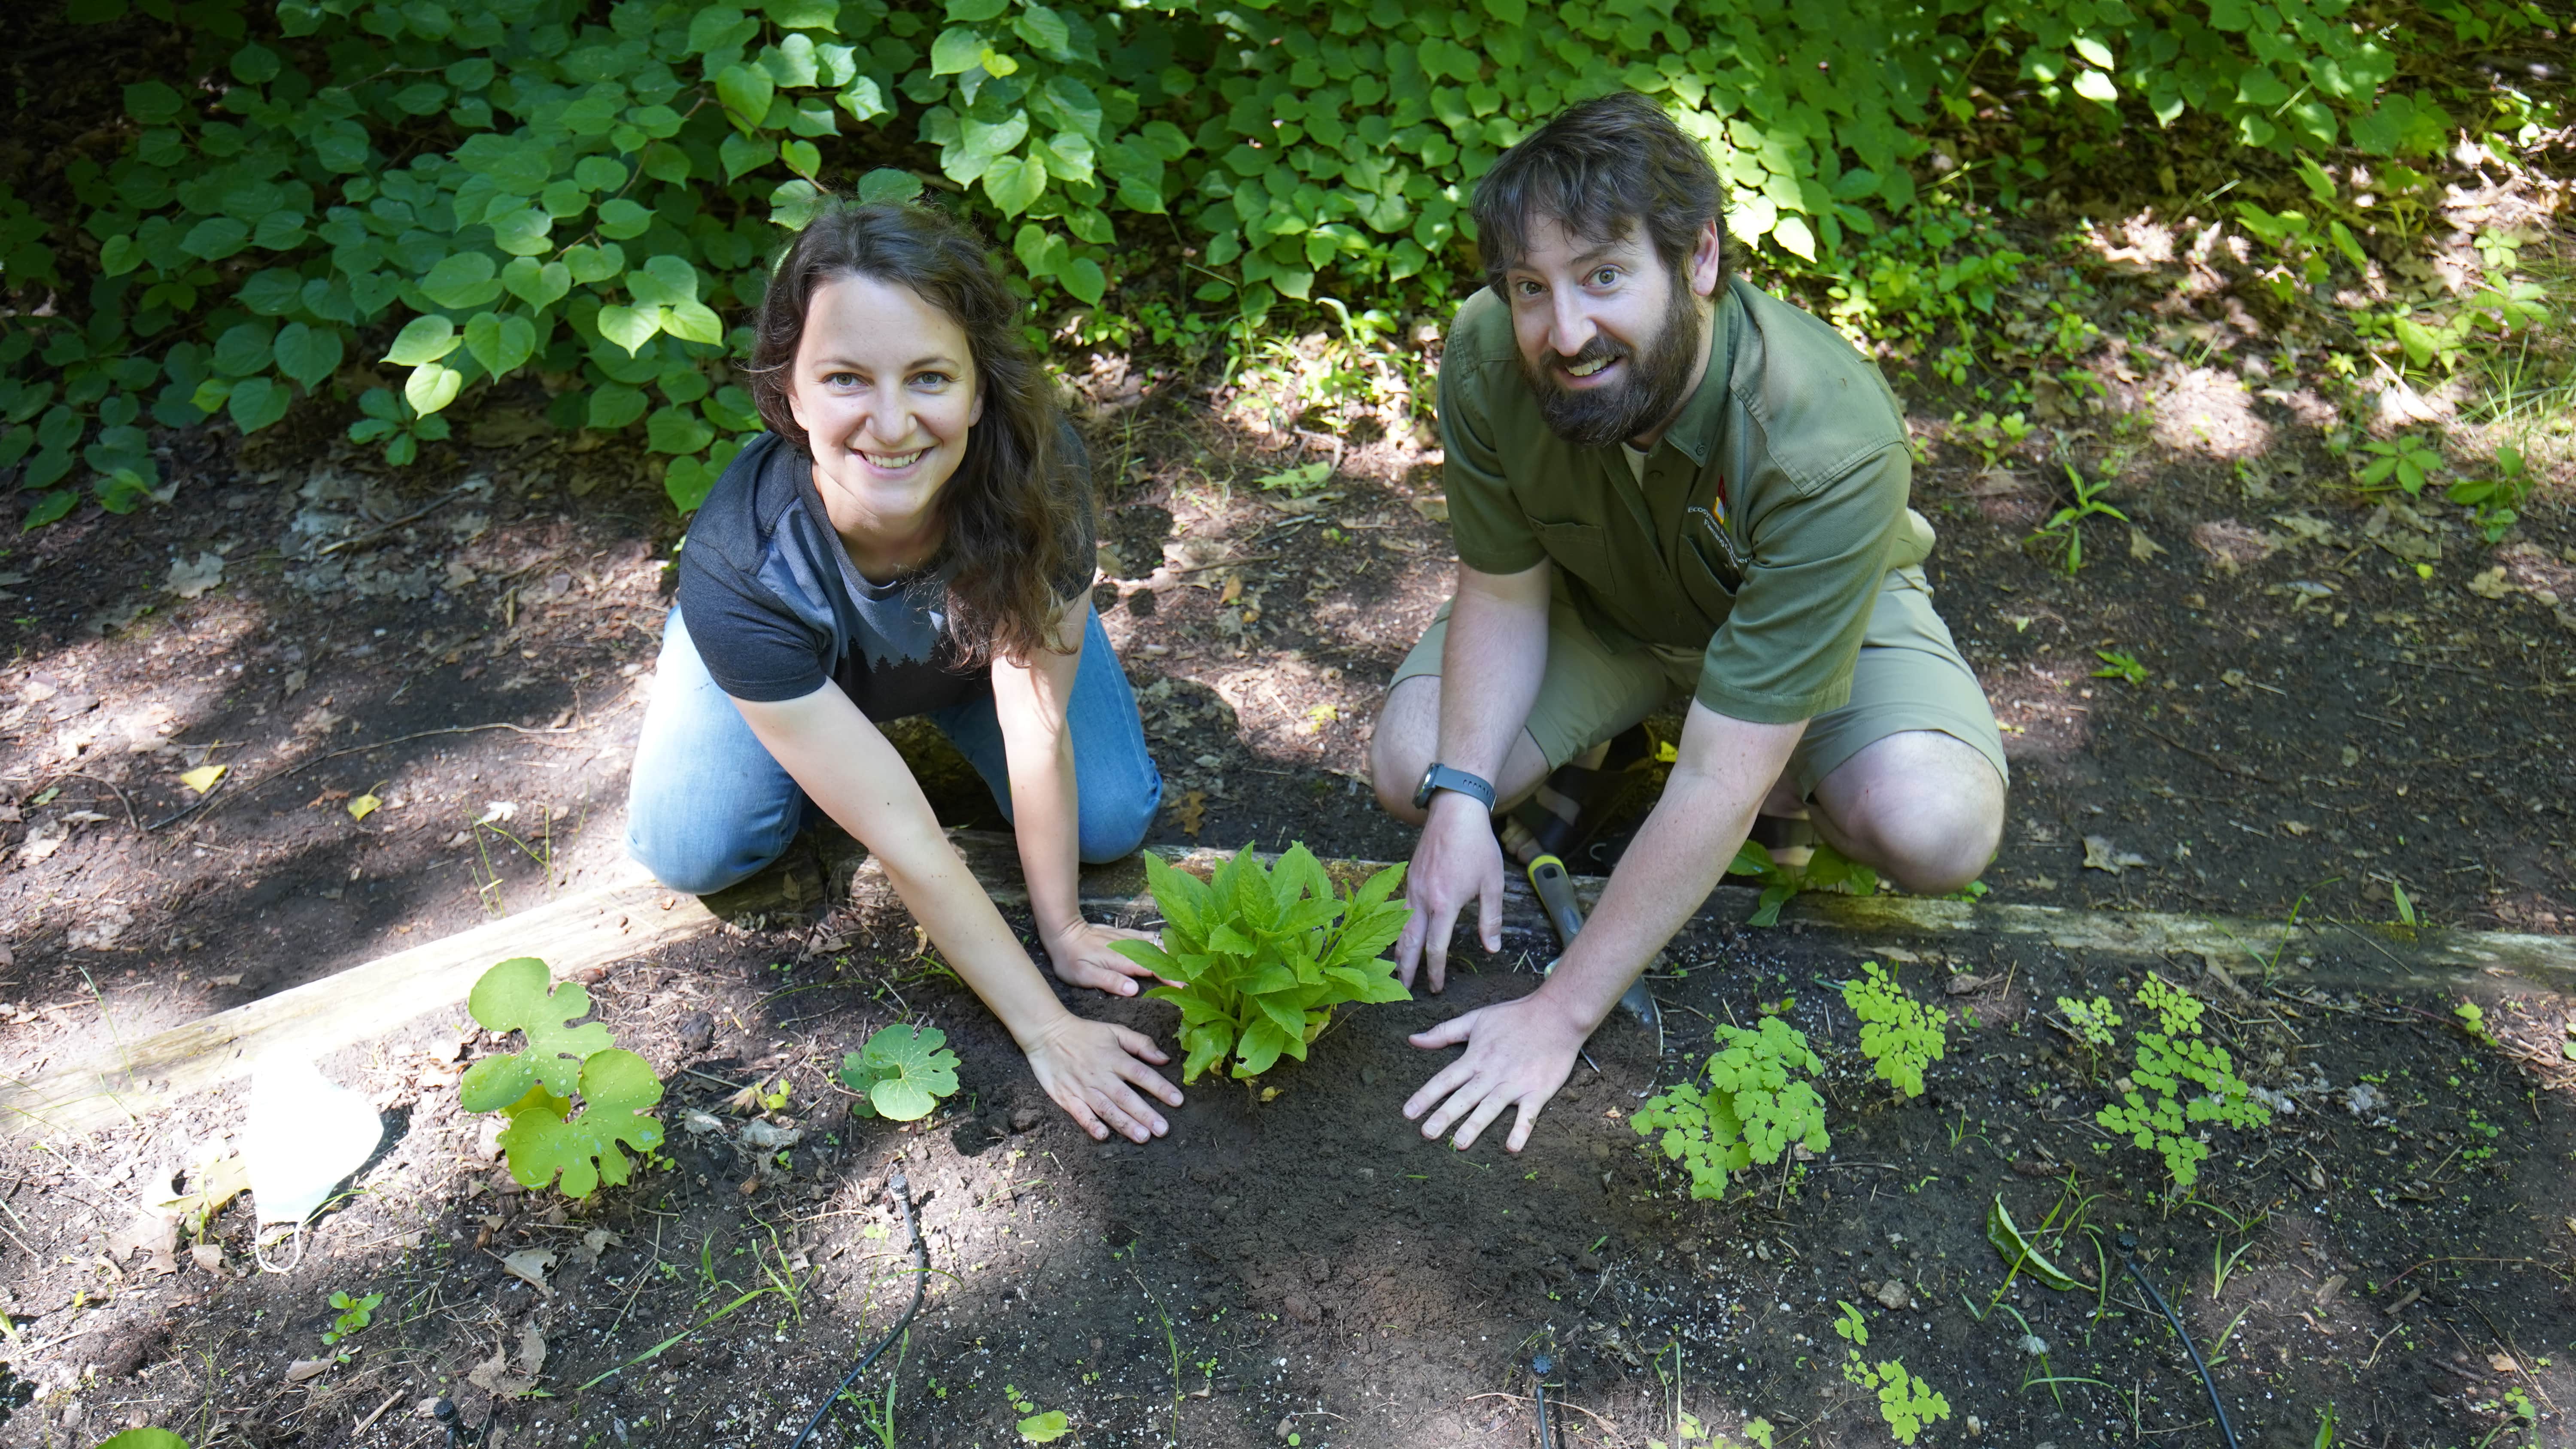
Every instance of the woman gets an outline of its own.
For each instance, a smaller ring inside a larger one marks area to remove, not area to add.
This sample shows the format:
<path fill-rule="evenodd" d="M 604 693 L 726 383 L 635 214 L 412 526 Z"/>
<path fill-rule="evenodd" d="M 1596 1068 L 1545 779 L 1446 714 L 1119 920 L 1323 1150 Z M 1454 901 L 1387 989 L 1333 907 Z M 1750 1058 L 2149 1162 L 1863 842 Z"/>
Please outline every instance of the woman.
<path fill-rule="evenodd" d="M 760 308 L 751 377 L 767 432 L 735 458 L 691 524 L 631 786 L 628 850 L 668 886 L 704 895 L 743 879 L 779 856 L 818 809 L 862 841 L 954 968 L 1010 1029 L 1047 1093 L 1097 1140 L 1114 1130 L 1141 1143 L 1167 1126 L 1140 1092 L 1177 1107 L 1182 1094 L 1149 1065 L 1169 1061 L 1144 1035 L 1068 1013 L 946 839 L 916 781 L 873 722 L 926 713 L 977 768 L 1014 824 L 1031 906 L 1060 980 L 1131 996 L 1145 971 L 1110 948 L 1140 934 L 1084 922 L 1078 910 L 1077 863 L 1122 857 L 1139 845 L 1162 795 L 1131 691 L 1088 599 L 1095 554 L 1085 457 L 1020 337 L 1021 309 L 965 229 L 925 209 L 882 205 L 823 212 L 790 244 Z"/>

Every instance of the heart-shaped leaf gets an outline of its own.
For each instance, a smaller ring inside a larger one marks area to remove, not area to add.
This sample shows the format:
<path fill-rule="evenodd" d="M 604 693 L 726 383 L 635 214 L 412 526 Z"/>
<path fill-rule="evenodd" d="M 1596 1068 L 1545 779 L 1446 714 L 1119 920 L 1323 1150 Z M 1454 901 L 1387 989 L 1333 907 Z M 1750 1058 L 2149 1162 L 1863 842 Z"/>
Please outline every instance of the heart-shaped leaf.
<path fill-rule="evenodd" d="M 523 1062 L 527 1078 L 564 1097 L 576 1090 L 583 1060 L 612 1046 L 613 1036 L 605 1024 L 567 1025 L 590 1012 L 591 1005 L 585 989 L 574 981 L 549 989 L 549 973 L 543 960 L 526 956 L 497 963 L 478 980 L 469 997 L 469 1012 L 486 1030 L 496 1033 L 523 1032 L 527 1050 L 513 1057 L 486 1059 Z M 508 1105 L 526 1090 L 496 1099 L 498 1073 L 493 1090 L 467 1093 L 463 1105 L 470 1111 L 492 1111 Z"/>
<path fill-rule="evenodd" d="M 647 1113 L 662 1099 L 663 1089 L 648 1062 L 630 1051 L 612 1048 L 593 1053 L 581 1066 L 577 1082 L 583 1105 L 578 1115 L 567 1117 L 541 1086 L 509 1109 L 510 1125 L 497 1136 L 514 1179 L 527 1188 L 542 1188 L 561 1175 L 560 1189 L 569 1197 L 586 1198 L 604 1181 L 614 1186 L 629 1181 L 632 1167 L 621 1146 L 649 1154 L 663 1142 L 663 1126 Z"/>

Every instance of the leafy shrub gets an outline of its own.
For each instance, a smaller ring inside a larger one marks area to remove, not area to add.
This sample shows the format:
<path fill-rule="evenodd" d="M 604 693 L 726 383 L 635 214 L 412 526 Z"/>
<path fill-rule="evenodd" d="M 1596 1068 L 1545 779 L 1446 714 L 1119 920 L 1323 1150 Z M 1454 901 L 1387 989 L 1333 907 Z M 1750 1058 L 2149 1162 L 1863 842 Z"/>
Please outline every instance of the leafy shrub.
<path fill-rule="evenodd" d="M 1225 1062 L 1231 1075 L 1247 1081 L 1269 1070 L 1283 1054 L 1302 1061 L 1339 1003 L 1411 1000 L 1382 951 L 1402 932 L 1410 908 L 1388 899 L 1404 874 L 1402 865 L 1381 869 L 1353 892 L 1336 890 L 1317 859 L 1299 842 L 1266 869 L 1246 845 L 1203 882 L 1148 853 L 1144 858 L 1152 891 L 1166 922 L 1162 945 L 1122 941 L 1115 948 L 1167 982 L 1146 993 L 1180 1007 L 1185 1083 L 1193 1083 L 1209 1066 Z"/>
<path fill-rule="evenodd" d="M 845 1055 L 839 1074 L 842 1083 L 860 1096 L 852 1105 L 853 1115 L 865 1118 L 880 1116 L 897 1121 L 915 1121 L 930 1115 L 940 1100 L 956 1093 L 958 1057 L 946 1048 L 944 1032 L 935 1028 L 916 1029 L 906 1023 L 880 1028 L 858 1052 Z"/>
<path fill-rule="evenodd" d="M 2194 1134 L 2197 1124 L 2219 1123 L 2243 1129 L 2270 1125 L 2272 1114 L 2234 1072 L 2230 1055 L 2221 1047 L 2202 1038 L 2200 1020 L 2205 1007 L 2196 999 L 2150 972 L 2134 999 L 2156 1015 L 2161 1030 L 2139 1030 L 2135 1039 L 2134 1087 L 2124 1092 L 2122 1102 L 2107 1105 L 2097 1113 L 2097 1121 L 2108 1130 L 2129 1136 L 2138 1148 L 2159 1151 L 2177 1188 L 2191 1188 L 2212 1149 Z"/>
<path fill-rule="evenodd" d="M 514 1180 L 533 1190 L 560 1179 L 566 1196 L 585 1198 L 603 1181 L 615 1185 L 629 1181 L 631 1167 L 620 1145 L 648 1155 L 664 1140 L 660 1122 L 648 1112 L 662 1097 L 662 1085 L 645 1059 L 616 1047 L 605 1024 L 568 1025 L 592 1011 L 585 988 L 571 981 L 549 991 L 547 967 L 535 957 L 501 961 L 479 979 L 469 998 L 469 1012 L 488 1032 L 524 1034 L 526 1051 L 477 1060 L 460 1080 L 460 1105 L 469 1112 L 502 1112 L 509 1125 L 497 1137 Z"/>
<path fill-rule="evenodd" d="M 1687 1083 L 1649 1099 L 1631 1119 L 1632 1129 L 1643 1136 L 1656 1136 L 1667 1158 L 1682 1162 L 1691 1176 L 1693 1199 L 1722 1199 L 1729 1176 L 1753 1165 L 1777 1163 L 1793 1142 L 1819 1153 L 1830 1146 L 1823 1099 L 1808 1079 L 1821 1073 L 1822 1065 L 1803 1035 L 1777 1017 L 1767 1017 L 1757 1030 L 1722 1024 L 1714 1029 L 1719 1049 L 1705 1065 L 1706 1089 Z"/>
<path fill-rule="evenodd" d="M 2070 122 L 2061 160 L 2089 166 L 2121 129 L 2200 115 L 2227 143 L 2281 154 L 2347 143 L 2375 157 L 2439 153 L 2455 122 L 2426 92 L 2392 87 L 2408 48 L 2443 45 L 2431 26 L 2356 25 L 2349 0 L 2272 7 L 2056 0 L 1975 8 L 1922 0 L 1756 5 L 1739 0 L 1428 0 L 1157 0 L 767 0 L 748 8 L 683 0 L 458 0 L 395 5 L 370 0 L 72 0 L 74 21 L 184 17 L 199 49 L 186 74 L 127 86 L 113 159 L 70 158 L 51 215 L 0 189 L 0 282 L 24 304 L 0 350 L 0 468 L 23 464 L 31 525 L 66 515 L 84 483 L 113 512 L 168 496 L 144 431 L 221 415 L 246 434 L 276 425 L 296 399 L 324 392 L 359 409 L 349 433 L 400 464 L 449 434 L 447 412 L 493 381 L 537 376 L 556 427 L 641 431 L 677 507 L 691 508 L 758 420 L 722 364 L 742 352 L 766 254 L 826 195 L 908 196 L 927 173 L 1008 248 L 1035 300 L 1143 317 L 1151 307 L 1213 306 L 1242 351 L 1276 304 L 1354 297 L 1437 312 L 1475 282 L 1463 202 L 1492 157 L 1565 102 L 1627 84 L 1653 93 L 1710 149 L 1728 186 L 1735 236 L 1833 281 L 1854 325 L 1973 322 L 2022 258 L 1972 247 L 1965 208 L 1918 210 L 1915 171 L 1933 130 L 1976 120 L 1971 75 L 2015 89 L 2018 112 Z M 2440 10 L 2457 44 L 2494 49 L 2551 23 L 2532 0 L 2448 0 Z M 1997 159 L 1988 193 L 2008 204 L 2049 167 L 2029 155 Z M 2521 128 L 2545 127 L 2555 112 L 2525 99 Z"/>
<path fill-rule="evenodd" d="M 1860 1022 L 1860 1041 L 1863 1052 L 1872 1061 L 1876 1074 L 1910 1098 L 1923 1095 L 1923 1074 L 1928 1063 L 1943 1059 L 1946 1045 L 1946 1026 L 1952 1017 L 1946 1008 L 1925 1008 L 1874 961 L 1864 963 L 1864 977 L 1844 984 L 1843 998 Z"/>
<path fill-rule="evenodd" d="M 1754 876 L 1762 882 L 1763 889 L 1746 924 L 1766 927 L 1776 925 L 1781 907 L 1803 889 L 1871 897 L 1878 892 L 1878 876 L 1872 868 L 1845 858 L 1829 842 L 1817 841 L 1803 866 L 1778 863 L 1765 845 L 1749 840 L 1741 843 L 1727 873 Z"/>

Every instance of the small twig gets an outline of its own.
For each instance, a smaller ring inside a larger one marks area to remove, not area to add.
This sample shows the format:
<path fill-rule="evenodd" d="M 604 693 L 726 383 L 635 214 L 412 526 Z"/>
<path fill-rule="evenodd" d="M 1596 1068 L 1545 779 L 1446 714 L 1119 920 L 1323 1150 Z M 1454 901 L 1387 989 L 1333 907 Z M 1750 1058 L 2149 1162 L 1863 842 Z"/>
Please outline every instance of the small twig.
<path fill-rule="evenodd" d="M 1273 553 L 1268 554 L 1226 558 L 1203 564 L 1174 568 L 1169 570 L 1174 577 L 1214 569 L 1275 561 L 1281 556 Z"/>
<path fill-rule="evenodd" d="M 469 486 L 455 489 L 410 514 L 383 525 L 375 530 L 325 546 L 314 555 L 318 559 L 345 550 L 360 547 L 382 538 L 400 528 L 417 521 L 473 489 Z"/>
<path fill-rule="evenodd" d="M 138 820 L 130 800 L 116 784 L 101 777 L 78 770 L 69 770 L 57 775 L 54 779 L 81 778 L 104 786 L 114 793 L 127 814 L 130 826 L 139 832 L 143 829 Z"/>
<path fill-rule="evenodd" d="M 364 1419 L 358 1422 L 352 1433 L 353 1439 L 364 1434 L 388 1410 L 404 1396 L 398 1389 L 374 1411 Z"/>

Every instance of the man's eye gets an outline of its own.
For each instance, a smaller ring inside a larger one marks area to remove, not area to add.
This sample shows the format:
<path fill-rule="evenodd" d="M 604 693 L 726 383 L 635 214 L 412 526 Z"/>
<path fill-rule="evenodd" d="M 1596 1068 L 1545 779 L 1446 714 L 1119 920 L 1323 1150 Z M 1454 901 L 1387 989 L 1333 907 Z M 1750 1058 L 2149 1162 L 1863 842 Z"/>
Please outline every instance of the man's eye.
<path fill-rule="evenodd" d="M 1523 279 L 1514 284 L 1519 294 L 1525 297 L 1534 297 L 1540 295 L 1543 290 L 1540 284 L 1533 280 Z"/>

